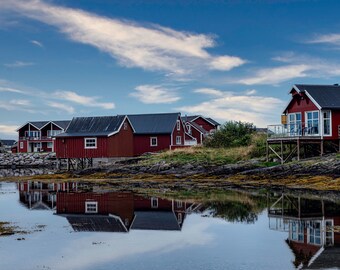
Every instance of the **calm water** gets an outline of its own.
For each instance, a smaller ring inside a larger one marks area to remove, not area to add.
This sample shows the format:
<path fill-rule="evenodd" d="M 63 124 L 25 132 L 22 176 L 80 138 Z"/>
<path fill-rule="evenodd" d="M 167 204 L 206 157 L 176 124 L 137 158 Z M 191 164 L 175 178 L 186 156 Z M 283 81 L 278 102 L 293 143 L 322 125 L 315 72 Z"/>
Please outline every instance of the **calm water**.
<path fill-rule="evenodd" d="M 333 202 L 285 196 L 273 193 L 251 194 L 230 191 L 204 195 L 200 198 L 191 199 L 189 193 L 180 200 L 165 199 L 140 195 L 129 192 L 114 192 L 98 187 L 75 183 L 55 184 L 45 184 L 30 181 L 23 183 L 0 183 L 0 221 L 10 222 L 20 230 L 28 233 L 0 237 L 0 269 L 170 269 L 293 269 L 302 264 L 307 265 L 323 245 L 327 250 L 336 250 L 336 244 L 340 243 L 339 233 L 333 232 L 340 222 L 339 205 Z"/>

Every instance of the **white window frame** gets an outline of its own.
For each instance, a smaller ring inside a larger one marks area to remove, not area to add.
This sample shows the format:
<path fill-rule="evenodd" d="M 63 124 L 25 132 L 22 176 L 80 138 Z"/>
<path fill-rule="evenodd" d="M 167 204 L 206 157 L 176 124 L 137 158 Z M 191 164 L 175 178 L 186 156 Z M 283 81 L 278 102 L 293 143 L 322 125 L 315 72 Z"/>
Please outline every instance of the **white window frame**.
<path fill-rule="evenodd" d="M 288 119 L 288 127 L 289 131 L 288 131 L 290 136 L 297 136 L 302 135 L 302 128 L 303 130 L 302 121 L 302 113 L 300 112 L 296 112 L 294 113 L 288 113 L 287 117 Z M 297 115 L 301 116 L 300 117 L 300 120 L 297 120 Z M 291 122 L 291 116 L 294 116 L 294 118 Z M 293 131 L 292 128 L 292 124 L 293 126 Z M 300 128 L 301 130 L 298 129 Z"/>
<path fill-rule="evenodd" d="M 183 220 L 183 218 L 182 213 L 178 213 L 178 224 L 182 224 Z"/>
<path fill-rule="evenodd" d="M 24 142 L 20 142 L 20 149 L 23 149 L 24 147 Z"/>
<path fill-rule="evenodd" d="M 156 137 L 150 137 L 150 145 L 151 147 L 155 147 L 158 146 L 158 138 Z M 154 144 L 153 145 L 153 140 L 156 140 L 156 143 Z"/>
<path fill-rule="evenodd" d="M 290 225 L 290 240 L 303 243 L 304 241 L 304 225 L 301 221 L 297 221 L 293 220 L 295 221 L 290 222 L 289 227 Z M 295 226 L 295 234 L 293 234 L 293 229 Z"/>
<path fill-rule="evenodd" d="M 93 137 L 91 138 L 84 138 L 84 148 L 87 149 L 97 149 L 97 138 Z M 90 140 L 94 140 L 94 144 L 96 145 L 93 146 L 87 146 L 87 141 Z"/>
<path fill-rule="evenodd" d="M 177 124 L 176 122 L 177 127 L 177 131 L 178 131 L 182 130 L 180 128 L 180 120 L 177 120 Z"/>
<path fill-rule="evenodd" d="M 156 197 L 151 197 L 151 208 L 158 208 L 158 198 Z"/>
<path fill-rule="evenodd" d="M 191 126 L 192 125 L 188 124 L 186 126 L 189 134 L 192 134 L 192 131 Z"/>
<path fill-rule="evenodd" d="M 47 137 L 50 138 L 51 138 L 63 132 L 61 131 L 63 130 L 47 130 Z"/>
<path fill-rule="evenodd" d="M 176 207 L 178 208 L 182 208 L 183 206 L 183 202 L 181 201 L 176 201 Z"/>
<path fill-rule="evenodd" d="M 182 137 L 180 136 L 176 136 L 176 145 L 181 145 L 182 143 Z"/>
<path fill-rule="evenodd" d="M 323 244 L 323 237 L 322 233 L 323 229 L 322 222 L 319 220 L 313 220 L 309 222 L 307 230 L 307 243 L 310 244 L 318 246 L 322 246 Z M 310 230 L 312 229 L 309 227 L 313 226 L 313 223 L 317 223 L 320 224 L 320 235 L 316 237 L 315 230 L 314 228 L 313 231 L 313 237 L 314 241 L 310 241 L 311 235 Z M 316 243 L 315 239 L 317 238 L 320 238 L 320 243 Z"/>
<path fill-rule="evenodd" d="M 98 202 L 96 201 L 86 201 L 85 204 L 85 213 L 98 213 Z M 89 211 L 88 206 L 94 206 L 95 208 L 95 210 L 90 210 Z"/>
<path fill-rule="evenodd" d="M 124 130 L 127 130 L 128 128 L 128 123 L 126 122 L 124 122 L 123 127 Z"/>
<path fill-rule="evenodd" d="M 308 127 L 308 113 L 312 113 L 313 116 L 313 113 L 317 112 L 318 114 L 318 133 L 316 134 L 309 134 L 305 132 L 304 136 L 320 136 L 320 131 L 322 128 L 320 116 L 321 114 L 319 110 L 315 110 L 311 111 L 306 111 L 305 114 L 305 129 L 309 128 Z M 312 122 L 314 119 L 315 118 L 312 118 Z"/>
<path fill-rule="evenodd" d="M 322 135 L 326 137 L 331 137 L 332 135 L 332 111 L 330 110 L 323 110 L 325 111 L 321 111 L 320 124 L 322 124 Z M 330 134 L 324 134 L 324 115 L 322 115 L 326 112 L 329 112 L 330 116 L 329 114 L 330 128 Z"/>

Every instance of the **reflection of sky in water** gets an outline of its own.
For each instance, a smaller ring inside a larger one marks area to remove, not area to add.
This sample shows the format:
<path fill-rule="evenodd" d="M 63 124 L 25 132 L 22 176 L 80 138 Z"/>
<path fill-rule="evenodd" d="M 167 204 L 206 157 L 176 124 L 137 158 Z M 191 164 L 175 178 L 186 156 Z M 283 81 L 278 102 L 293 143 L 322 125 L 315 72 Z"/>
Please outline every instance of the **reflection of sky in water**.
<path fill-rule="evenodd" d="M 185 220 L 182 231 L 152 231 L 132 230 L 128 233 L 74 232 L 65 218 L 54 215 L 52 211 L 29 210 L 19 203 L 19 197 L 15 184 L 9 184 L 1 183 L 2 191 L 0 195 L 0 220 L 15 222 L 22 228 L 31 230 L 37 225 L 44 225 L 48 226 L 42 231 L 26 235 L 17 235 L 0 238 L 0 269 L 59 269 L 181 269 L 293 269 L 293 255 L 284 241 L 287 237 L 287 233 L 268 230 L 268 219 L 265 212 L 260 215 L 257 223 L 248 225 L 236 223 L 229 223 L 221 219 L 205 217 L 195 214 L 188 215 Z M 26 240 L 20 241 L 14 240 L 23 236 Z"/>

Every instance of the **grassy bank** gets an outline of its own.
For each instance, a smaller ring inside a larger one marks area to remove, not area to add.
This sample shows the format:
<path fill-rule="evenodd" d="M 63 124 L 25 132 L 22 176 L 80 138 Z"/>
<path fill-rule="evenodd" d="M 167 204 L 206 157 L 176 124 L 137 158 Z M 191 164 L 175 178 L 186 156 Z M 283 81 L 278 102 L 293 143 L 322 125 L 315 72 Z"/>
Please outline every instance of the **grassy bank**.
<path fill-rule="evenodd" d="M 146 157 L 141 163 L 145 165 L 149 165 L 156 164 L 162 162 L 177 164 L 196 163 L 208 165 L 217 165 L 232 164 L 241 161 L 245 161 L 256 157 L 260 158 L 264 158 L 265 154 L 265 149 L 266 135 L 260 134 L 253 134 L 251 140 L 251 144 L 248 146 L 233 147 L 223 148 L 211 148 L 203 146 L 199 146 L 193 147 L 188 148 L 176 149 L 172 151 L 167 151 L 151 155 Z"/>

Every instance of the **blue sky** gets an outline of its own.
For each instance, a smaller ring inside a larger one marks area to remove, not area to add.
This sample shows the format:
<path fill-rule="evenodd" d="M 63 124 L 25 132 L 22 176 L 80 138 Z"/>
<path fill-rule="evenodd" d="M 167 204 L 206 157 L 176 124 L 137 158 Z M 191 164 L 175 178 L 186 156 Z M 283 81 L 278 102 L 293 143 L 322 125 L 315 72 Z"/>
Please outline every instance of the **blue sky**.
<path fill-rule="evenodd" d="M 289 100 L 288 92 L 294 83 L 332 84 L 340 82 L 340 36 L 339 1 L 283 1 L 266 0 L 250 1 L 214 1 L 174 0 L 170 1 L 112 0 L 82 0 L 78 1 L 56 0 L 0 0 L 0 138 L 15 138 L 15 129 L 27 121 L 40 120 L 59 120 L 70 119 L 74 116 L 127 114 L 132 113 L 173 112 L 181 111 L 183 115 L 201 114 L 212 117 L 222 123 L 228 120 L 239 120 L 252 122 L 261 127 L 279 122 L 282 110 Z"/>

